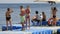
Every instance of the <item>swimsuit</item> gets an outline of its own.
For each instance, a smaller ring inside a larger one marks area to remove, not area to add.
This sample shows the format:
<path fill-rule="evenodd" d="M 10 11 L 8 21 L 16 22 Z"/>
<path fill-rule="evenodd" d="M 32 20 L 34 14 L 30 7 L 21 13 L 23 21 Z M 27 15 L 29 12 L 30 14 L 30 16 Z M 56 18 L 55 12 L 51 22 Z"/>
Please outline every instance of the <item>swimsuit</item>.
<path fill-rule="evenodd" d="M 5 17 L 7 18 L 5 19 L 9 21 L 11 18 L 10 14 L 9 17 Z"/>
<path fill-rule="evenodd" d="M 57 16 L 54 14 L 51 16 L 54 18 Z"/>
<path fill-rule="evenodd" d="M 22 23 L 23 22 L 25 21 L 25 16 L 21 16 L 20 18 Z"/>
<path fill-rule="evenodd" d="M 21 13 L 20 17 L 21 21 L 21 23 L 24 23 L 25 19 L 25 11 L 22 10 Z"/>
<path fill-rule="evenodd" d="M 30 12 L 30 11 L 31 10 L 27 9 L 25 10 L 28 15 Z"/>
<path fill-rule="evenodd" d="M 28 9 L 26 9 L 26 18 L 30 18 L 30 15 L 29 17 L 30 10 Z"/>
<path fill-rule="evenodd" d="M 30 18 L 30 16 L 26 14 L 26 18 Z"/>

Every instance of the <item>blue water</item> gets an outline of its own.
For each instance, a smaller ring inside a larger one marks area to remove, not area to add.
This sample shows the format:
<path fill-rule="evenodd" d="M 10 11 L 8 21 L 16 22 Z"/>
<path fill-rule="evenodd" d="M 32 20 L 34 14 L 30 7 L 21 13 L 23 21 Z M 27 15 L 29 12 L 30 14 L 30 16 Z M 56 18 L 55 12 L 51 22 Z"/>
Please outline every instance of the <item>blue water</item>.
<path fill-rule="evenodd" d="M 40 3 L 36 4 L 38 3 L 34 4 L 29 3 L 31 4 L 26 3 L 28 4 L 24 3 L 26 4 L 19 3 L 21 4 L 0 4 L 0 25 L 2 25 L 6 24 L 5 13 L 8 7 L 11 7 L 12 8 L 14 12 L 11 14 L 12 18 L 12 23 L 19 23 L 20 21 L 20 16 L 19 15 L 20 11 L 19 7 L 22 5 L 23 5 L 25 9 L 27 5 L 29 5 L 31 9 L 31 19 L 34 14 L 35 16 L 35 12 L 36 10 L 39 11 L 39 15 L 42 11 L 44 11 L 46 15 L 46 17 L 47 21 L 49 17 L 50 18 L 51 11 L 50 13 L 51 9 L 50 10 L 51 6 L 47 3 Z M 54 6 L 56 6 L 58 10 L 57 15 L 58 18 L 60 18 L 60 13 L 59 15 L 60 11 L 60 3 L 58 3 Z"/>

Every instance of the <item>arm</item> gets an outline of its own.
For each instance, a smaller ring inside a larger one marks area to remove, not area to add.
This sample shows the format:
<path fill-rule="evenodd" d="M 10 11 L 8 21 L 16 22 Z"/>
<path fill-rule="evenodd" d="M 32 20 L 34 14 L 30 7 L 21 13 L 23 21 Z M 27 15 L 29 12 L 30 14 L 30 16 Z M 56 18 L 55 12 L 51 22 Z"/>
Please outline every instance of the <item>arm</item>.
<path fill-rule="evenodd" d="M 14 12 L 12 11 L 14 10 L 10 9 L 10 13 Z"/>
<path fill-rule="evenodd" d="M 36 19 L 36 16 L 33 16 L 32 19 Z"/>

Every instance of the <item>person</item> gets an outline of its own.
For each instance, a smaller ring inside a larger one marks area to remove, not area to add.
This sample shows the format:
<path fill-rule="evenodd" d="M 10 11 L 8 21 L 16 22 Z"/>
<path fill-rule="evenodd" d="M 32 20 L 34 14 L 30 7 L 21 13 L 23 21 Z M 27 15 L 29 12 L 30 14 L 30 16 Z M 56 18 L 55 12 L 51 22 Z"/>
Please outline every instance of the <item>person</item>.
<path fill-rule="evenodd" d="M 34 22 L 35 20 L 38 24 L 40 21 L 40 16 L 38 15 L 38 11 L 35 12 L 36 15 L 34 16 L 33 17 L 31 21 Z"/>
<path fill-rule="evenodd" d="M 51 18 L 48 20 L 48 24 L 51 26 L 52 25 L 56 26 L 56 22 L 57 22 L 56 16 L 53 16 L 53 18 Z"/>
<path fill-rule="evenodd" d="M 41 26 L 42 26 L 42 22 L 43 16 L 41 12 L 39 18 L 40 22 L 39 20 Z"/>
<path fill-rule="evenodd" d="M 30 13 L 31 11 L 29 6 L 28 5 L 25 11 L 26 11 L 26 27 L 27 25 L 27 21 L 29 24 L 29 30 L 30 28 Z"/>
<path fill-rule="evenodd" d="M 51 8 L 52 12 L 52 17 L 55 16 L 56 16 L 57 8 L 55 7 L 53 7 Z"/>
<path fill-rule="evenodd" d="M 43 15 L 42 21 L 46 21 L 46 16 L 44 12 L 42 12 L 42 17 Z"/>
<path fill-rule="evenodd" d="M 25 20 L 25 10 L 22 5 L 21 7 L 20 5 L 20 17 L 22 26 L 22 30 L 25 30 L 24 26 Z"/>
<path fill-rule="evenodd" d="M 7 8 L 7 10 L 5 14 L 6 18 L 6 19 L 7 31 L 8 29 L 8 22 L 10 23 L 10 27 L 12 31 L 12 27 L 11 18 L 11 13 L 14 12 L 10 9 L 12 8 Z"/>

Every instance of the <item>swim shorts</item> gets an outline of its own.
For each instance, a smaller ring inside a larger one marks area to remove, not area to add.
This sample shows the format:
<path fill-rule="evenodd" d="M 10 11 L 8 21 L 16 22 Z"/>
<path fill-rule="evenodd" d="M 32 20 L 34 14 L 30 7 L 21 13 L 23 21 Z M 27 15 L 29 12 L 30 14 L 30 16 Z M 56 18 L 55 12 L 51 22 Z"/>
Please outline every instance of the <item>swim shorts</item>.
<path fill-rule="evenodd" d="M 25 20 L 25 16 L 21 16 L 20 20 L 21 18 L 21 22 L 24 22 Z"/>
<path fill-rule="evenodd" d="M 8 22 L 11 18 L 12 17 L 6 17 L 6 19 Z"/>
<path fill-rule="evenodd" d="M 53 18 L 56 18 L 55 14 L 54 16 L 53 14 Z"/>

